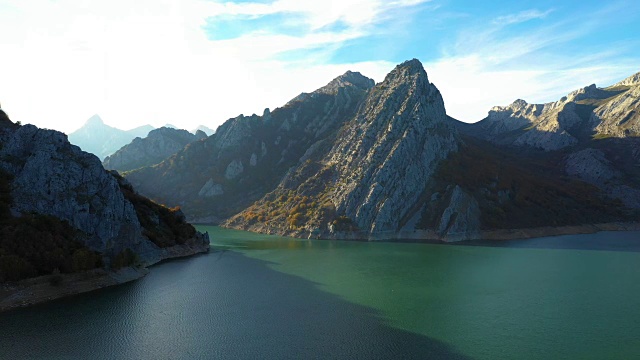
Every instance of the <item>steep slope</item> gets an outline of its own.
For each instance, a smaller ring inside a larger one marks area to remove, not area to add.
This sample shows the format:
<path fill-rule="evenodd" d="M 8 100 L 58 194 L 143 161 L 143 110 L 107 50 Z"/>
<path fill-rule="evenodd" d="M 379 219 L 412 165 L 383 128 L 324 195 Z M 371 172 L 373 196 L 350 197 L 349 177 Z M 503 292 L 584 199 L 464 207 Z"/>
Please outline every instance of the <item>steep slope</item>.
<path fill-rule="evenodd" d="M 68 142 L 65 134 L 50 130 L 43 130 L 31 125 L 19 126 L 2 121 L 0 128 L 0 173 L 4 189 L 3 205 L 5 215 L 2 219 L 2 240 L 0 255 L 20 258 L 37 269 L 44 257 L 58 256 L 53 241 L 47 243 L 47 239 L 60 239 L 55 243 L 66 249 L 71 241 L 76 248 L 94 252 L 100 256 L 105 265 L 117 263 L 127 252 L 135 255 L 142 265 L 149 265 L 166 258 L 206 251 L 208 247 L 208 237 L 196 232 L 179 211 L 165 208 L 137 195 L 126 181 L 105 170 L 97 157 L 82 151 Z M 71 271 L 66 265 L 61 271 Z"/>
<path fill-rule="evenodd" d="M 618 200 L 607 199 L 606 194 L 581 176 L 565 177 L 564 172 L 565 157 L 543 153 L 514 152 L 473 137 L 458 134 L 455 120 L 446 115 L 442 98 L 416 59 L 400 65 L 370 92 L 354 119 L 344 125 L 333 142 L 302 158 L 299 165 L 291 170 L 275 190 L 223 224 L 233 228 L 301 237 L 374 239 L 423 239 L 453 241 L 470 239 L 526 237 L 529 232 L 538 236 L 575 231 L 595 231 L 589 224 L 637 220 L 637 214 L 627 208 Z M 546 116 L 540 127 L 559 119 L 558 125 L 569 127 L 574 102 L 601 90 L 591 87 L 570 94 L 569 98 L 542 108 L 518 102 L 508 110 L 518 124 L 495 122 L 495 133 L 512 131 Z M 529 229 L 553 226 L 543 231 Z"/>
<path fill-rule="evenodd" d="M 78 146 L 85 151 L 89 152 L 103 159 L 107 156 L 112 154 L 122 147 L 130 142 L 137 137 L 145 137 L 154 128 L 149 125 L 143 126 L 126 131 L 106 125 L 98 115 L 94 115 L 79 129 L 67 136 L 71 143 Z"/>
<path fill-rule="evenodd" d="M 352 118 L 368 90 L 374 85 L 373 81 L 358 73 L 348 72 L 314 92 L 301 94 L 284 106 L 273 111 L 266 110 L 262 116 L 241 116 L 227 121 L 217 129 L 215 134 L 204 140 L 189 144 L 181 151 L 156 166 L 137 169 L 124 175 L 142 193 L 164 204 L 179 205 L 193 218 L 200 221 L 215 222 L 237 213 L 275 188 L 291 166 L 295 165 L 306 152 L 312 152 L 330 139 L 344 122 Z"/>
<path fill-rule="evenodd" d="M 382 82 L 373 88 L 353 119 L 345 124 L 330 145 L 310 156 L 305 156 L 298 167 L 290 171 L 275 191 L 242 213 L 229 220 L 226 226 L 259 231 L 269 231 L 298 236 L 346 230 L 355 231 L 358 237 L 371 238 L 397 233 L 402 229 L 412 231 L 425 203 L 424 194 L 439 163 L 458 148 L 460 143 L 454 126 L 447 119 L 442 98 L 436 87 L 428 81 L 427 75 L 419 61 L 414 59 L 397 66 Z"/>
<path fill-rule="evenodd" d="M 112 155 L 106 157 L 103 162 L 104 168 L 120 171 L 127 171 L 147 166 L 152 166 L 159 163 L 185 147 L 189 143 L 206 138 L 207 136 L 204 132 L 199 131 L 195 134 L 182 130 L 165 127 L 150 131 L 147 136 L 143 138 L 137 137 L 129 144 L 124 146 Z"/>
<path fill-rule="evenodd" d="M 639 111 L 640 83 L 637 74 L 609 88 L 599 88 L 593 85 L 574 91 L 558 101 L 545 104 L 529 104 L 523 100 L 517 100 L 509 106 L 500 106 L 492 108 L 486 119 L 474 124 L 460 125 L 461 131 L 498 144 L 537 148 L 547 151 L 551 151 L 563 149 L 587 142 L 592 138 L 640 136 L 640 120 Z"/>

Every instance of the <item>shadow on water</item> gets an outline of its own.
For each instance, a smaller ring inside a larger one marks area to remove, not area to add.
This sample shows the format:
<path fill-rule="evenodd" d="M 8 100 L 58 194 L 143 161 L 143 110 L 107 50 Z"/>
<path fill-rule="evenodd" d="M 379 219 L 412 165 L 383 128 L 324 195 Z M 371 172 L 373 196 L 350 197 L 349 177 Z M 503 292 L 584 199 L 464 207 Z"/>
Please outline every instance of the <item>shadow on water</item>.
<path fill-rule="evenodd" d="M 475 246 L 537 249 L 554 249 L 577 250 L 613 251 L 634 252 L 640 252 L 640 232 L 636 231 L 611 231 L 589 234 L 566 235 L 527 239 L 513 240 L 489 240 L 465 241 L 452 244 L 458 246 Z"/>
<path fill-rule="evenodd" d="M 305 279 L 273 270 L 268 262 L 251 258 L 234 251 L 224 251 L 184 260 L 179 260 L 156 266 L 146 278 L 129 284 L 0 315 L 0 358 L 80 358 L 175 359 L 184 358 L 241 359 L 304 359 L 327 358 L 364 359 L 462 359 L 467 358 L 442 342 L 417 334 L 390 327 L 380 313 L 370 308 L 348 302 L 335 295 L 319 290 L 318 285 Z"/>

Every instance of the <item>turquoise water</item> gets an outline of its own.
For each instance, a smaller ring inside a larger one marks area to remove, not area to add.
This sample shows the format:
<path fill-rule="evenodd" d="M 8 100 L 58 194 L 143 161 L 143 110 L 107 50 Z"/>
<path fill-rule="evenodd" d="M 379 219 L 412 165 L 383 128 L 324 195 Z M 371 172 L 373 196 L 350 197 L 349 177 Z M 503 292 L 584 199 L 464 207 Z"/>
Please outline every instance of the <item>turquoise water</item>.
<path fill-rule="evenodd" d="M 199 227 L 210 232 L 215 253 L 169 262 L 153 267 L 150 275 L 133 283 L 0 315 L 0 358 L 106 358 L 147 359 L 206 358 L 255 359 L 270 358 L 352 358 L 583 359 L 627 359 L 640 357 L 640 233 L 605 233 L 508 242 L 459 245 L 314 241 L 275 237 L 209 227 Z"/>

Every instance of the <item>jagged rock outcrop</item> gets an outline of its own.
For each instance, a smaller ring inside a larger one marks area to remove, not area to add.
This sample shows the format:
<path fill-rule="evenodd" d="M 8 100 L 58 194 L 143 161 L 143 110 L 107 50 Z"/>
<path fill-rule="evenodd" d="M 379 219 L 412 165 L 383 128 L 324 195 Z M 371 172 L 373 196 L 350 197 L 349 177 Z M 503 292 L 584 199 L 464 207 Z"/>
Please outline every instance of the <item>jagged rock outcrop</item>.
<path fill-rule="evenodd" d="M 353 118 L 342 126 L 337 137 L 316 144 L 307 150 L 296 167 L 290 170 L 275 190 L 243 212 L 226 222 L 225 226 L 287 235 L 331 238 L 392 239 L 404 234 L 415 232 L 426 208 L 425 204 L 431 196 L 432 178 L 442 160 L 458 150 L 461 143 L 453 123 L 447 118 L 442 98 L 436 87 L 430 83 L 421 63 L 415 59 L 398 65 L 383 81 L 372 89 Z M 479 231 L 478 208 L 474 198 L 459 190 L 449 197 L 450 207 L 443 216 L 444 225 L 440 235 L 437 228 L 423 229 L 431 232 L 435 238 L 455 240 L 468 238 Z"/>
<path fill-rule="evenodd" d="M 613 87 L 624 86 L 633 86 L 640 85 L 640 72 L 637 73 L 613 85 Z"/>
<path fill-rule="evenodd" d="M 601 137 L 615 137 L 622 138 L 632 136 L 640 136 L 640 83 L 635 80 L 628 80 L 627 83 L 634 84 L 629 90 L 625 91 L 609 101 L 597 107 L 591 116 L 591 122 L 598 125 L 595 128 L 596 134 Z"/>
<path fill-rule="evenodd" d="M 145 138 L 136 137 L 130 144 L 126 145 L 112 155 L 106 157 L 103 163 L 105 168 L 123 172 L 147 166 L 152 166 L 159 163 L 185 147 L 189 143 L 206 138 L 207 136 L 204 132 L 200 131 L 193 134 L 185 130 L 163 127 L 149 132 Z"/>
<path fill-rule="evenodd" d="M 180 220 L 180 215 L 154 204 L 143 203 L 144 199 L 136 195 L 137 202 L 132 202 L 122 187 L 131 187 L 103 168 L 98 158 L 69 143 L 65 134 L 51 130 L 43 130 L 31 125 L 0 128 L 0 171 L 10 177 L 11 214 L 16 217 L 34 213 L 48 215 L 68 223 L 80 232 L 78 240 L 91 249 L 109 258 L 127 249 L 133 250 L 144 264 L 151 264 L 181 252 L 185 254 L 205 251 L 208 247 L 208 238 L 195 232 L 194 228 Z M 155 244 L 151 238 L 166 233 L 167 224 L 173 224 L 184 232 L 184 238 L 166 239 L 164 244 Z M 140 223 L 144 211 L 144 218 L 158 214 L 163 218 L 154 226 Z"/>
<path fill-rule="evenodd" d="M 152 126 L 148 125 L 143 126 L 126 131 L 106 125 L 98 115 L 94 115 L 79 129 L 69 134 L 68 138 L 71 143 L 78 146 L 83 150 L 98 156 L 101 160 L 115 152 L 123 146 L 129 143 L 136 137 L 145 137 L 150 131 L 154 129 Z"/>
<path fill-rule="evenodd" d="M 479 137 L 497 144 L 531 147 L 551 151 L 569 148 L 578 144 L 588 142 L 591 138 L 636 136 L 640 135 L 640 82 L 637 74 L 609 88 L 599 88 L 594 84 L 575 91 L 555 102 L 544 104 L 529 104 L 520 99 L 508 106 L 492 108 L 487 118 L 475 124 L 459 126 L 461 130 L 470 135 Z"/>
<path fill-rule="evenodd" d="M 348 72 L 316 91 L 300 95 L 282 107 L 271 111 L 267 108 L 262 115 L 242 116 L 228 120 L 216 130 L 215 134 L 204 140 L 189 144 L 182 150 L 154 167 L 141 168 L 126 174 L 127 179 L 142 193 L 164 204 L 180 205 L 192 219 L 209 222 L 215 222 L 228 217 L 242 210 L 275 188 L 289 168 L 297 164 L 308 149 L 334 135 L 341 125 L 352 118 L 369 89 L 374 85 L 372 80 L 358 73 Z"/>
<path fill-rule="evenodd" d="M 340 137 L 327 157 L 327 165 L 335 167 L 339 181 L 343 182 L 330 197 L 338 212 L 354 220 L 359 229 L 371 232 L 396 231 L 400 228 L 400 221 L 415 207 L 416 195 L 423 191 L 440 160 L 444 159 L 452 151 L 457 150 L 458 142 L 455 129 L 446 120 L 446 114 L 442 98 L 436 87 L 428 81 L 427 75 L 419 61 L 414 60 L 401 64 L 388 75 L 384 81 L 373 89 L 354 120 L 349 123 L 342 129 Z"/>
<path fill-rule="evenodd" d="M 345 123 L 334 138 L 324 140 L 309 147 L 296 166 L 289 170 L 276 189 L 224 223 L 228 227 L 261 232 L 309 238 L 350 239 L 424 239 L 450 241 L 480 239 L 491 231 L 499 230 L 508 233 L 513 229 L 589 224 L 633 218 L 624 206 L 606 198 L 604 192 L 574 174 L 572 179 L 563 178 L 564 172 L 556 159 L 543 152 L 516 154 L 481 140 L 457 132 L 455 121 L 446 115 L 443 100 L 417 59 L 400 65 L 370 91 L 353 119 Z M 494 117 L 484 122 L 484 135 L 517 132 L 523 127 L 538 127 L 536 135 L 518 133 L 509 143 L 520 142 L 548 150 L 563 148 L 576 143 L 581 134 L 574 128 L 582 122 L 581 110 L 576 102 L 603 96 L 603 90 L 590 86 L 572 93 L 559 102 L 533 106 L 521 100 L 506 108 L 493 108 Z M 577 213 L 566 209 L 582 209 Z"/>

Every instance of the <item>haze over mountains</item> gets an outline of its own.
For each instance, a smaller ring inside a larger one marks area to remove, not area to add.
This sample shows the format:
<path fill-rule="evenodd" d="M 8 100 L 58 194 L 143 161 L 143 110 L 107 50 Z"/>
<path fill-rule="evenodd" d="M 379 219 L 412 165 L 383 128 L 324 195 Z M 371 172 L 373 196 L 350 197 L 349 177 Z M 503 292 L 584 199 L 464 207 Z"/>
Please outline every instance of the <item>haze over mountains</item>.
<path fill-rule="evenodd" d="M 129 144 L 125 145 L 113 154 L 105 158 L 103 164 L 106 169 L 125 171 L 131 170 L 146 166 L 151 166 L 159 163 L 170 156 L 176 153 L 190 143 L 207 137 L 207 134 L 199 130 L 194 134 L 184 130 L 168 127 L 163 127 L 149 132 L 147 136 L 143 138 L 137 137 Z"/>
<path fill-rule="evenodd" d="M 637 86 L 633 77 L 610 88 L 586 87 L 552 104 L 530 105 L 520 99 L 510 106 L 493 108 L 486 120 L 468 126 L 448 117 L 439 92 L 416 59 L 399 65 L 379 85 L 358 73 L 348 72 L 314 92 L 301 94 L 280 108 L 249 117 L 241 116 L 227 121 L 209 138 L 191 144 L 159 164 L 130 172 L 125 175 L 142 193 L 162 203 L 181 206 L 191 219 L 207 222 L 224 222 L 225 226 L 277 234 L 339 238 L 414 238 L 456 240 L 486 237 L 501 230 L 584 225 L 637 220 L 639 177 L 636 124 Z"/>
<path fill-rule="evenodd" d="M 86 151 L 96 155 L 102 160 L 115 153 L 121 148 L 137 138 L 145 138 L 155 127 L 148 125 L 141 126 L 130 130 L 122 130 L 105 124 L 99 115 L 94 115 L 79 129 L 69 134 L 68 137 L 70 142 Z M 193 135 L 202 130 L 207 135 L 211 135 L 214 131 L 203 125 L 202 125 L 192 131 Z M 167 124 L 163 128 L 179 129 L 176 125 Z"/>

